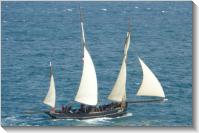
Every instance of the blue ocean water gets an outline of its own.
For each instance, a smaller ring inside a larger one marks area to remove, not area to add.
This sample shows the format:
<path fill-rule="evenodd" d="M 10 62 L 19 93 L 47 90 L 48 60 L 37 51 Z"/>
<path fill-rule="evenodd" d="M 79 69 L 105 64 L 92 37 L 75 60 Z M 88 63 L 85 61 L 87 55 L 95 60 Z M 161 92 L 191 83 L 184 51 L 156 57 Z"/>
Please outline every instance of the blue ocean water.
<path fill-rule="evenodd" d="M 2 26 L 1 65 L 1 122 L 2 126 L 192 126 L 192 2 L 7 2 L 2 2 L 1 14 L 2 14 L 1 22 Z M 120 68 L 122 58 L 124 41 L 128 27 L 128 18 L 132 17 L 132 37 L 128 55 L 127 78 L 127 99 L 137 99 L 135 95 L 142 79 L 142 72 L 137 57 L 140 56 L 156 75 L 162 84 L 168 101 L 161 103 L 153 103 L 129 105 L 128 112 L 125 116 L 113 119 L 107 118 L 102 118 L 90 120 L 53 120 L 43 113 L 29 114 L 25 112 L 44 110 L 49 109 L 42 102 L 48 90 L 49 82 L 49 62 L 52 60 L 57 93 L 57 100 L 56 105 L 59 109 L 61 105 L 73 100 L 80 82 L 82 68 L 80 28 L 79 19 L 79 3 L 83 9 L 85 26 L 86 38 L 90 53 L 96 68 L 99 88 L 99 99 L 101 103 L 107 102 L 107 97 L 110 92 L 115 81 Z"/>

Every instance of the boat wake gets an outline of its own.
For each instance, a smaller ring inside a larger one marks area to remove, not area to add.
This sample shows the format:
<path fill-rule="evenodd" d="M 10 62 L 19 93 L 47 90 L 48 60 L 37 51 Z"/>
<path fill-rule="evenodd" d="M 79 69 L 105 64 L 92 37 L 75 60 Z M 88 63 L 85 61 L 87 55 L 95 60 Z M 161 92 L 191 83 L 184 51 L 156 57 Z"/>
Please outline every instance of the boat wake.
<path fill-rule="evenodd" d="M 125 114 L 125 115 L 114 118 L 105 117 L 99 118 L 90 119 L 84 120 L 77 120 L 80 121 L 85 122 L 89 124 L 94 124 L 107 123 L 112 123 L 114 122 L 110 120 L 112 120 L 120 118 L 124 118 L 128 117 L 133 116 L 133 113 L 129 113 Z"/>
<path fill-rule="evenodd" d="M 1 119 L 1 125 L 6 126 L 16 126 L 17 124 L 18 123 L 22 121 L 22 119 L 20 117 L 16 116 L 7 116 Z"/>
<path fill-rule="evenodd" d="M 123 118 L 133 116 L 133 113 L 128 113 L 122 116 L 116 117 L 117 118 Z"/>
<path fill-rule="evenodd" d="M 168 99 L 164 99 L 164 103 L 166 101 L 168 101 Z"/>
<path fill-rule="evenodd" d="M 110 123 L 111 121 L 110 120 L 115 118 L 101 117 L 103 118 L 98 118 L 83 120 L 78 120 L 89 124 L 94 124 L 92 125 L 103 123 Z"/>

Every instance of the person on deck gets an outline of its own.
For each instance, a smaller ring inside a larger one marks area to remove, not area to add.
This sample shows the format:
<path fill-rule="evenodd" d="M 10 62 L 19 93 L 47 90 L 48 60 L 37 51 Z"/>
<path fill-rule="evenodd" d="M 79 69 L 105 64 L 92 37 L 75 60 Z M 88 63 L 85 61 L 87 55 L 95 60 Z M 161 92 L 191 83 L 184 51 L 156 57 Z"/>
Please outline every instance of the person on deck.
<path fill-rule="evenodd" d="M 67 106 L 66 104 L 65 108 L 65 112 L 69 112 L 71 110 L 71 106 Z"/>
<path fill-rule="evenodd" d="M 65 109 L 63 104 L 62 107 L 62 112 L 65 112 Z"/>
<path fill-rule="evenodd" d="M 55 113 L 55 108 L 51 108 L 50 113 Z"/>
<path fill-rule="evenodd" d="M 84 112 L 85 108 L 85 105 L 84 104 L 80 104 L 80 109 L 79 107 L 78 112 Z"/>

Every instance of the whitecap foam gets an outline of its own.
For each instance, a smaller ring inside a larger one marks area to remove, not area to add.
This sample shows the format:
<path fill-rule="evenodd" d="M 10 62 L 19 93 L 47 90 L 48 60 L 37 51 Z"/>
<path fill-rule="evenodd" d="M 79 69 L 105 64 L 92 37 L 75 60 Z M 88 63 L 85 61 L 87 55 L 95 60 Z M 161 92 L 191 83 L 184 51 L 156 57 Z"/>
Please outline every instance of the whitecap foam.
<path fill-rule="evenodd" d="M 134 84 L 138 85 L 141 83 L 137 82 Z"/>
<path fill-rule="evenodd" d="M 107 11 L 107 9 L 105 8 L 100 9 L 103 11 Z"/>
<path fill-rule="evenodd" d="M 108 123 L 106 122 L 110 123 L 114 123 L 109 120 L 120 118 L 123 118 L 133 116 L 133 113 L 126 113 L 125 115 L 114 118 L 106 117 L 99 118 L 89 119 L 83 120 L 79 120 L 77 121 L 81 121 L 91 124 Z"/>
<path fill-rule="evenodd" d="M 2 122 L 7 124 L 5 125 L 10 125 L 11 126 L 15 124 L 17 122 L 21 120 L 17 119 L 17 117 L 13 116 L 8 116 L 10 117 L 6 117 L 2 119 Z"/>
<path fill-rule="evenodd" d="M 126 113 L 125 115 L 117 117 L 115 118 L 123 118 L 133 116 L 133 113 Z"/>
<path fill-rule="evenodd" d="M 33 126 L 25 123 L 22 123 L 18 125 L 21 126 L 30 126 L 28 127 Z M 33 125 L 36 126 L 37 126 L 37 125 Z M 40 125 L 38 125 L 38 126 L 39 126 Z"/>
<path fill-rule="evenodd" d="M 165 13 L 168 11 L 163 10 L 160 12 Z"/>
<path fill-rule="evenodd" d="M 61 119 L 51 119 L 51 121 L 59 121 L 63 119 Z"/>
<path fill-rule="evenodd" d="M 76 120 L 78 119 L 50 119 L 50 121 L 69 121 Z"/>
<path fill-rule="evenodd" d="M 16 117 L 14 116 L 9 116 L 11 117 L 6 117 L 3 119 L 8 120 L 16 120 Z"/>
<path fill-rule="evenodd" d="M 67 11 L 71 12 L 73 9 L 67 9 Z"/>
<path fill-rule="evenodd" d="M 136 6 L 133 8 L 137 8 L 136 9 L 140 7 Z"/>
<path fill-rule="evenodd" d="M 133 116 L 133 113 L 128 113 L 124 115 L 124 117 L 128 117 Z"/>
<path fill-rule="evenodd" d="M 168 99 L 164 99 L 164 101 L 168 101 Z"/>
<path fill-rule="evenodd" d="M 112 122 L 110 120 L 114 118 L 103 117 L 101 118 L 97 118 L 84 120 L 79 120 L 85 122 L 89 124 L 97 124 L 101 123 Z"/>
<path fill-rule="evenodd" d="M 151 10 L 151 8 L 147 8 L 147 10 Z"/>

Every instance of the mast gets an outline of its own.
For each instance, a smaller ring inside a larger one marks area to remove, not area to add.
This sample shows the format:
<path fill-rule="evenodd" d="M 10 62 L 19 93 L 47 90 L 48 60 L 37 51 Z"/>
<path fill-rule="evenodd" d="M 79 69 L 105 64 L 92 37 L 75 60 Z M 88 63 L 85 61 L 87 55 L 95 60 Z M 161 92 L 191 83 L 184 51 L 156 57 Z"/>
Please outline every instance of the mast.
<path fill-rule="evenodd" d="M 56 96 L 55 84 L 53 75 L 52 70 L 52 66 L 50 61 L 50 84 L 48 92 L 43 102 L 44 103 L 52 107 L 53 108 L 55 108 Z"/>
<path fill-rule="evenodd" d="M 82 75 L 78 91 L 75 98 L 75 101 L 88 105 L 96 105 L 98 100 L 97 78 L 95 68 L 91 57 L 86 47 L 86 44 L 84 31 L 83 20 L 81 10 L 80 11 L 80 22 L 82 38 L 83 54 L 83 68 Z"/>
<path fill-rule="evenodd" d="M 86 46 L 85 35 L 84 30 L 83 17 L 83 12 L 81 11 L 81 7 L 79 7 L 80 15 L 80 21 L 81 33 L 82 37 L 81 38 L 82 48 Z"/>
<path fill-rule="evenodd" d="M 128 51 L 130 43 L 130 32 L 129 30 L 127 33 L 127 36 L 125 40 L 124 47 L 124 53 L 122 63 L 119 74 L 110 94 L 108 97 L 108 99 L 113 101 L 118 102 L 126 101 L 126 75 L 127 67 L 126 69 L 127 57 Z M 130 30 L 130 28 L 128 29 Z"/>
<path fill-rule="evenodd" d="M 138 57 L 139 61 L 140 62 L 143 73 L 143 78 L 140 88 L 139 87 L 137 94 L 135 95 L 140 96 L 155 96 L 164 98 L 165 96 L 163 89 L 159 81 L 155 75 L 153 73 L 142 60 Z"/>

